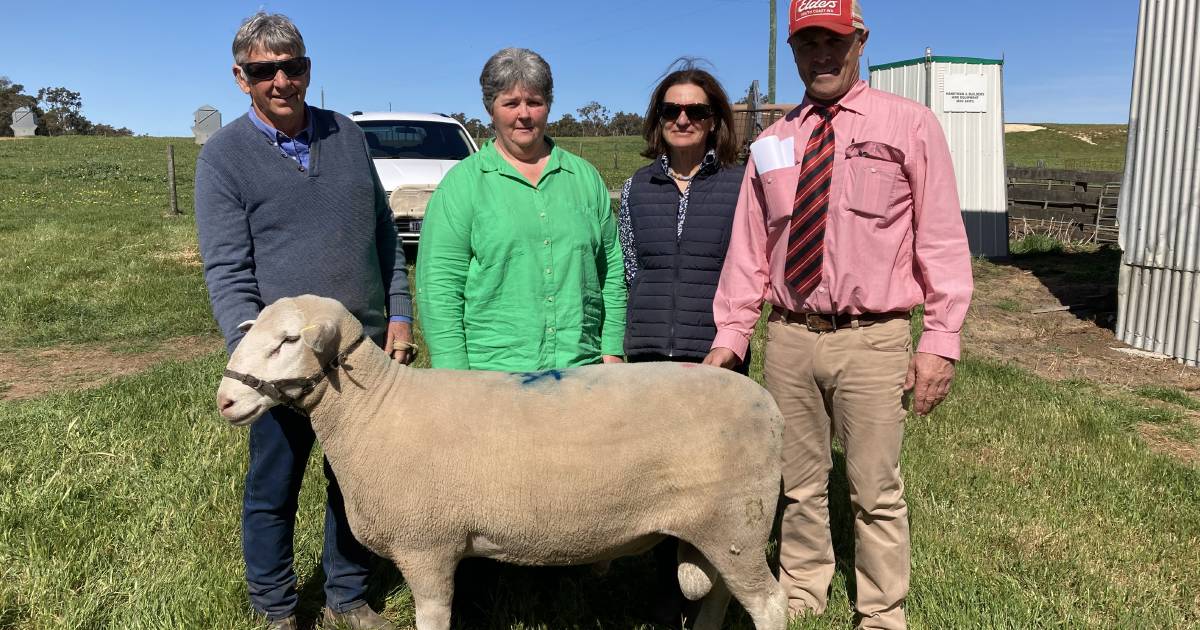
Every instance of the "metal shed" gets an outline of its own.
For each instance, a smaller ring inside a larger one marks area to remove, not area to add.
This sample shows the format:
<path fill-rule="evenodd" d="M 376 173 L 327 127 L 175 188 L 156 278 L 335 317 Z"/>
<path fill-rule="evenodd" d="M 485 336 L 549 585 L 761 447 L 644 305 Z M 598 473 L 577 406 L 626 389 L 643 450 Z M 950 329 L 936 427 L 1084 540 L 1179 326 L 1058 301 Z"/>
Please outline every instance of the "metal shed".
<path fill-rule="evenodd" d="M 990 257 L 1008 256 L 1008 223 L 1003 122 L 1003 60 L 981 58 L 933 56 L 929 50 L 924 57 L 869 67 L 871 87 L 903 96 L 927 106 L 934 112 L 946 134 L 952 156 L 964 221 L 972 254 Z"/>
<path fill-rule="evenodd" d="M 1123 251 L 1119 281 L 1118 338 L 1136 348 L 1167 355 L 1194 367 L 1200 363 L 1200 161 L 1200 48 L 1196 43 L 1199 15 L 1196 2 L 1172 2 L 1141 0 L 1129 121 L 1126 163 L 1118 212 L 1121 227 L 1119 242 Z"/>

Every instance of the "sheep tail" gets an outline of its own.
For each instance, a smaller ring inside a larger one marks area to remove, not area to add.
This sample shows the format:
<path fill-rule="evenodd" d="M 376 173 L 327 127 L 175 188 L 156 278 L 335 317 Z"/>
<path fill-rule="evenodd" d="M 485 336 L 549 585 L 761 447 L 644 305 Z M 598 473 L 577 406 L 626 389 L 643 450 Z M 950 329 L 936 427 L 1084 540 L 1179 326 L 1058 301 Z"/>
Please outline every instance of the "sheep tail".
<path fill-rule="evenodd" d="M 680 540 L 678 556 L 679 563 L 677 571 L 677 575 L 682 593 L 688 600 L 695 601 L 700 599 L 707 595 L 712 588 L 716 575 L 716 570 L 694 546 Z"/>

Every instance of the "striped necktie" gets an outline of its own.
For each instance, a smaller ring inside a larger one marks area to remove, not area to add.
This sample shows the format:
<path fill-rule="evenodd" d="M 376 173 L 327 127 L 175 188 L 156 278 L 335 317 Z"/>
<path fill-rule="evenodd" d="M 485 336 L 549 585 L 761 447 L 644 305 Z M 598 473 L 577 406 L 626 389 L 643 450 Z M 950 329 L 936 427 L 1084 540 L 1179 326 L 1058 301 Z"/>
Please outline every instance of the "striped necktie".
<path fill-rule="evenodd" d="M 819 117 L 805 150 L 790 226 L 785 272 L 785 278 L 788 284 L 797 294 L 802 296 L 813 290 L 820 282 L 822 275 L 823 245 L 834 157 L 834 132 L 831 120 L 838 110 L 837 105 L 826 107 L 813 106 L 811 113 Z"/>

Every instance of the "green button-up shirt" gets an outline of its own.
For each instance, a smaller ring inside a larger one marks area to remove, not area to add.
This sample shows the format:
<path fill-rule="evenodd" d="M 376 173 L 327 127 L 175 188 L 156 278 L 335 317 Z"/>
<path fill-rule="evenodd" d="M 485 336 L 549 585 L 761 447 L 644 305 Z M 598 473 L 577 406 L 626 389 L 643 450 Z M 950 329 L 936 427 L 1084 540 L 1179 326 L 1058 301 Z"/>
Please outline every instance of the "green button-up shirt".
<path fill-rule="evenodd" d="M 533 371 L 598 363 L 603 355 L 623 355 L 626 293 L 623 277 L 623 260 L 607 190 L 597 170 L 584 160 L 554 145 L 536 187 L 531 184 L 488 143 L 448 172 L 428 203 L 420 238 L 416 280 L 419 317 L 433 368 Z"/>

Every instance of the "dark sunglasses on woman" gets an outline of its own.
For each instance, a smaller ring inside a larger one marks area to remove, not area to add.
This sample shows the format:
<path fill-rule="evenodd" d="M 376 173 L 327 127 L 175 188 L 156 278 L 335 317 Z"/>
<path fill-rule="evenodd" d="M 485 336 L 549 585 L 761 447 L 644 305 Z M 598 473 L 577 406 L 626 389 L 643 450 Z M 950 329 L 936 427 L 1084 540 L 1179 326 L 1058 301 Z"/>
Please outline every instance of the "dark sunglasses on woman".
<path fill-rule="evenodd" d="M 275 61 L 250 62 L 240 65 L 245 76 L 252 81 L 261 81 L 273 79 L 279 70 L 283 70 L 287 77 L 294 78 L 302 76 L 308 72 L 310 67 L 310 59 L 305 56 Z"/>
<path fill-rule="evenodd" d="M 660 107 L 659 112 L 662 119 L 666 121 L 672 121 L 677 119 L 681 111 L 686 112 L 688 119 L 694 121 L 700 121 L 710 118 L 713 114 L 712 108 L 707 104 L 699 103 L 683 105 L 669 102 L 664 102 Z"/>

